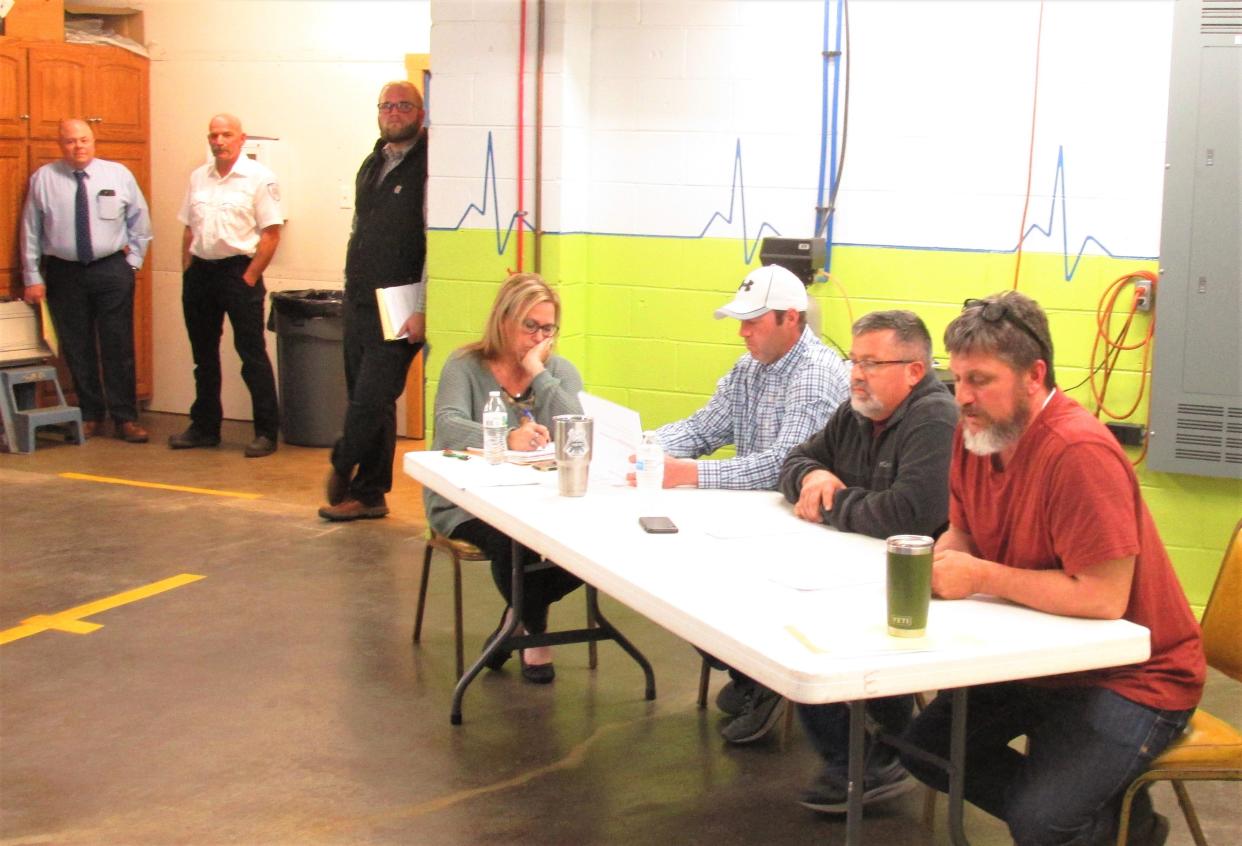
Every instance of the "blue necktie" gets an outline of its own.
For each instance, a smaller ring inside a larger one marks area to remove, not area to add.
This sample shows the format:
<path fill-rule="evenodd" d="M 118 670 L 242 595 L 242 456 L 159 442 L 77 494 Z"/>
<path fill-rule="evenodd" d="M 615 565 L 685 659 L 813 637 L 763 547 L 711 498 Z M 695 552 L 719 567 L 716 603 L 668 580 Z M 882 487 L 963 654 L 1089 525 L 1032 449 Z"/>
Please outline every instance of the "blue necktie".
<path fill-rule="evenodd" d="M 85 181 L 87 174 L 83 171 L 73 171 L 77 182 L 75 209 L 75 219 L 76 241 L 79 263 L 88 264 L 94 260 L 92 248 L 87 190 Z"/>

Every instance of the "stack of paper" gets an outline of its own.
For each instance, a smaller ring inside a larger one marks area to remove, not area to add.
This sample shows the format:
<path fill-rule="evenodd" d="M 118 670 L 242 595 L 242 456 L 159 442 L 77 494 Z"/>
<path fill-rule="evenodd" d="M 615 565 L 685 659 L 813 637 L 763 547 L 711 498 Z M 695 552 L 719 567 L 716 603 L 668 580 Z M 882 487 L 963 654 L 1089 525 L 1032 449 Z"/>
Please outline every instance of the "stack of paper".
<path fill-rule="evenodd" d="M 406 322 L 414 312 L 416 297 L 414 284 L 375 289 L 384 338 L 389 341 L 406 339 L 408 333 L 403 330 Z"/>
<path fill-rule="evenodd" d="M 529 465 L 555 459 L 555 444 L 549 443 L 544 447 L 536 450 L 522 451 L 505 449 L 504 462 L 520 465 Z M 482 449 L 471 447 L 465 451 L 472 455 L 482 456 L 484 453 Z"/>
<path fill-rule="evenodd" d="M 632 468 L 628 457 L 635 455 L 642 438 L 641 419 L 636 411 L 583 391 L 578 394 L 584 414 L 593 418 L 593 453 L 591 471 L 592 478 L 611 484 L 625 484 L 627 474 Z"/>

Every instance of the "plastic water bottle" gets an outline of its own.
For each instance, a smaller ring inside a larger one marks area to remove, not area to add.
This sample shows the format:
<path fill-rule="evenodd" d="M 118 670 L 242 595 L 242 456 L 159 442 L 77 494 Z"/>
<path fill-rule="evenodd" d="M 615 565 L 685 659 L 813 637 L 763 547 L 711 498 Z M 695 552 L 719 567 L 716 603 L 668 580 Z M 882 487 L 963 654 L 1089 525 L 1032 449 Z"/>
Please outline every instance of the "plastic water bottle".
<path fill-rule="evenodd" d="M 488 464 L 500 464 L 504 462 L 507 445 L 508 423 L 507 411 L 498 391 L 491 391 L 483 410 L 482 421 L 484 436 L 484 458 Z"/>
<path fill-rule="evenodd" d="M 636 456 L 635 472 L 636 478 L 636 485 L 639 490 L 649 491 L 662 489 L 664 476 L 664 452 L 655 432 L 645 432 Z"/>

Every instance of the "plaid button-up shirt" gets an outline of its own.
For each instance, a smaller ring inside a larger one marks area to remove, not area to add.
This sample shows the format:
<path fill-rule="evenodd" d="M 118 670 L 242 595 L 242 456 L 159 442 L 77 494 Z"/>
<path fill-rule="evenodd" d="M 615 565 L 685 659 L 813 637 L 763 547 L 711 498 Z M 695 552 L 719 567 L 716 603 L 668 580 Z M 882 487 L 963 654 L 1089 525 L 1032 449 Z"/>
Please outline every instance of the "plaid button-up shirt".
<path fill-rule="evenodd" d="M 686 419 L 670 423 L 656 430 L 667 455 L 678 458 L 698 458 L 732 443 L 736 448 L 736 458 L 697 461 L 699 488 L 776 489 L 781 465 L 789 451 L 823 428 L 837 406 L 848 398 L 850 369 L 835 352 L 825 347 L 809 329 L 805 329 L 796 344 L 780 360 L 765 366 L 746 353 L 720 381 L 707 405 Z"/>

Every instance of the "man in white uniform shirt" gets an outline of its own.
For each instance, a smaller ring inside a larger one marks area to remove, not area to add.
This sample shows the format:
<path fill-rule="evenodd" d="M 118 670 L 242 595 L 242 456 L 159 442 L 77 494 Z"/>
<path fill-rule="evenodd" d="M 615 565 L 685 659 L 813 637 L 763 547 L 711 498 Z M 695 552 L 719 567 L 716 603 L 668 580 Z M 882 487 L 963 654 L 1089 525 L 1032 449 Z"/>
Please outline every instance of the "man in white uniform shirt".
<path fill-rule="evenodd" d="M 277 449 L 279 417 L 274 374 L 265 346 L 264 325 L 265 290 L 262 274 L 277 251 L 283 219 L 276 176 L 263 165 L 241 154 L 246 137 L 238 117 L 221 113 L 210 120 L 208 138 L 214 160 L 194 170 L 178 218 L 185 226 L 183 237 L 183 311 L 195 366 L 196 399 L 191 409 L 189 429 L 168 439 L 171 449 L 218 446 L 222 416 L 219 345 L 225 314 L 232 324 L 235 347 L 242 361 L 242 376 L 252 397 L 255 437 L 245 448 L 246 457 L 268 456 Z"/>

